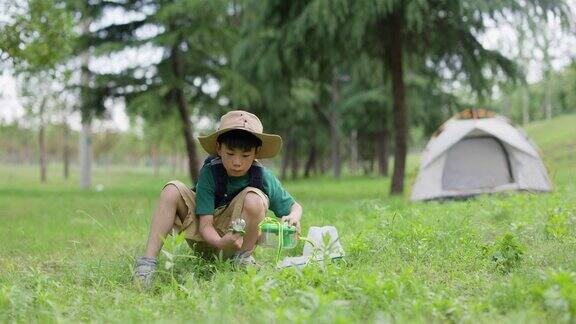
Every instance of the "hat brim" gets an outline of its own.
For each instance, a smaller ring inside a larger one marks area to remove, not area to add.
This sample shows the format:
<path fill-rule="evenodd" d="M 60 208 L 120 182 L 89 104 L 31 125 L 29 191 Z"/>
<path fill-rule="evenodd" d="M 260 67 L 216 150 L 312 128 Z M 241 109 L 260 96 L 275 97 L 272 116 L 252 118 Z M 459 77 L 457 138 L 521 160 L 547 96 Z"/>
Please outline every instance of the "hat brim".
<path fill-rule="evenodd" d="M 282 146 L 282 138 L 278 135 L 274 134 L 258 133 L 253 132 L 246 129 L 240 128 L 228 128 L 219 130 L 209 135 L 205 136 L 199 136 L 198 139 L 201 145 L 206 152 L 210 154 L 217 155 L 217 140 L 218 136 L 222 134 L 231 130 L 238 129 L 244 130 L 252 134 L 257 137 L 262 141 L 262 145 L 256 157 L 257 158 L 272 158 L 278 154 Z"/>

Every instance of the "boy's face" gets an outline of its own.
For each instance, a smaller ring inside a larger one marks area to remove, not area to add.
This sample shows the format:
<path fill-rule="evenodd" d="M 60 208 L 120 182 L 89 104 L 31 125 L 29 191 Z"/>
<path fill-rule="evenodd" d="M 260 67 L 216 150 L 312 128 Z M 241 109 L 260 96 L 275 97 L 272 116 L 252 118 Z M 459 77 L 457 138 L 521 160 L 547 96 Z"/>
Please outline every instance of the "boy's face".
<path fill-rule="evenodd" d="M 225 143 L 217 143 L 217 152 L 220 157 L 227 172 L 229 176 L 237 177 L 245 175 L 247 173 L 256 157 L 258 148 L 252 148 L 251 150 L 247 151 L 238 148 L 234 149 L 229 148 Z"/>

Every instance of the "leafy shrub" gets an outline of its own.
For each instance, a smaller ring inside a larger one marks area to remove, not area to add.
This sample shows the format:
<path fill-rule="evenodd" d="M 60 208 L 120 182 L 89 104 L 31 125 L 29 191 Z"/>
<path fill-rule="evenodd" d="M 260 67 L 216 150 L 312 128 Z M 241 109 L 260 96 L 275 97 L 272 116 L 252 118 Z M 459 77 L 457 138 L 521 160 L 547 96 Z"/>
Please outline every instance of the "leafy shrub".
<path fill-rule="evenodd" d="M 502 273 L 509 273 L 521 263 L 524 253 L 524 247 L 519 243 L 514 235 L 510 233 L 508 233 L 492 244 L 484 247 L 485 253 L 495 264 L 496 269 Z"/>

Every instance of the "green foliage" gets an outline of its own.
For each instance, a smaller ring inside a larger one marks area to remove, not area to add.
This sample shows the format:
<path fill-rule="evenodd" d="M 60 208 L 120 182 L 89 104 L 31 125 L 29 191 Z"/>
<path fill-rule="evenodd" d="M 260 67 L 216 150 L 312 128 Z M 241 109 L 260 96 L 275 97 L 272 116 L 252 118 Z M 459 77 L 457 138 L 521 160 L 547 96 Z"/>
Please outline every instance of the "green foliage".
<path fill-rule="evenodd" d="M 506 115 L 514 121 L 518 123 L 523 123 L 525 118 L 529 121 L 543 120 L 547 118 L 544 105 L 547 99 L 546 96 L 549 94 L 552 116 L 574 113 L 576 105 L 576 90 L 575 86 L 576 74 L 576 64 L 572 64 L 561 71 L 555 71 L 551 72 L 549 77 L 553 85 L 548 85 L 546 80 L 542 80 L 536 83 L 528 85 L 515 86 L 509 85 L 502 97 L 497 101 L 492 104 L 494 109 Z"/>
<path fill-rule="evenodd" d="M 492 244 L 484 247 L 484 252 L 494 263 L 497 270 L 502 273 L 507 274 L 511 272 L 519 266 L 525 253 L 525 248 L 521 245 L 513 234 L 508 233 L 503 236 Z"/>
<path fill-rule="evenodd" d="M 534 288 L 534 293 L 545 309 L 554 315 L 555 319 L 565 323 L 572 323 L 576 318 L 576 273 L 559 270 L 560 271 L 550 271 L 543 276 L 543 282 Z"/>
<path fill-rule="evenodd" d="M 95 169 L 94 182 L 104 184 L 104 191 L 77 191 L 75 177 L 68 180 L 55 179 L 46 186 L 38 187 L 36 176 L 29 169 L 3 166 L 0 170 L 0 225 L 0 321 L 143 321 L 189 320 L 191 315 L 198 322 L 235 321 L 367 322 L 386 320 L 409 322 L 521 321 L 527 318 L 540 322 L 555 321 L 572 312 L 574 281 L 550 276 L 542 281 L 539 273 L 570 268 L 575 261 L 576 241 L 567 237 L 551 241 L 542 233 L 549 206 L 565 207 L 576 203 L 576 192 L 570 181 L 560 181 L 557 192 L 538 196 L 523 193 L 484 197 L 466 202 L 408 203 L 403 199 L 386 197 L 387 179 L 346 177 L 339 181 L 328 179 L 288 182 L 286 187 L 304 206 L 303 230 L 313 226 L 334 225 L 338 230 L 347 256 L 344 261 L 313 264 L 303 269 L 276 270 L 274 266 L 274 251 L 257 248 L 255 256 L 263 266 L 259 271 L 233 271 L 229 263 L 220 259 L 204 258 L 188 249 L 181 235 L 168 237 L 159 261 L 160 271 L 153 289 L 147 293 L 134 289 L 131 284 L 131 272 L 135 257 L 142 252 L 148 232 L 149 220 L 161 187 L 170 177 L 154 178 L 137 168 Z M 499 275 L 491 258 L 483 257 L 478 248 L 485 241 L 499 236 L 493 250 L 509 251 L 513 241 L 523 243 L 522 266 L 515 265 L 506 276 Z M 517 209 L 505 218 L 496 218 L 492 215 L 505 206 Z M 507 242 L 502 231 L 516 223 L 513 238 Z M 562 179 L 571 180 L 573 175 L 561 173 Z"/>
<path fill-rule="evenodd" d="M 556 239 L 560 239 L 565 237 L 571 234 L 575 225 L 575 218 L 572 210 L 564 208 L 558 207 L 548 213 L 548 218 L 546 221 L 544 229 L 547 236 Z"/>
<path fill-rule="evenodd" d="M 75 37 L 73 30 L 73 15 L 60 0 L 36 0 L 18 1 L 10 0 L 2 4 L 8 17 L 2 17 L 8 21 L 0 25 L 0 58 L 5 60 L 10 58 L 20 70 L 45 70 L 53 68 L 65 58 L 72 53 Z"/>

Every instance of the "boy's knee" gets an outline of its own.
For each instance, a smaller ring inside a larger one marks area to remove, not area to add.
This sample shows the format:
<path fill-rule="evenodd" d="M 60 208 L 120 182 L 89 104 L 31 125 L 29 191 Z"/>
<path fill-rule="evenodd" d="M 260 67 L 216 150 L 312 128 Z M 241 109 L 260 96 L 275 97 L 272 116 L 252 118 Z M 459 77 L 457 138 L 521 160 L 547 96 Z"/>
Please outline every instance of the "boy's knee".
<path fill-rule="evenodd" d="M 163 202 L 168 203 L 172 203 L 177 204 L 180 198 L 180 193 L 176 186 L 172 184 L 167 184 L 163 189 L 160 196 L 160 200 Z"/>
<path fill-rule="evenodd" d="M 264 212 L 265 212 L 265 205 L 263 199 L 257 194 L 253 192 L 248 192 L 244 200 L 244 211 L 248 213 L 248 214 L 259 215 Z"/>

